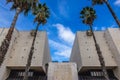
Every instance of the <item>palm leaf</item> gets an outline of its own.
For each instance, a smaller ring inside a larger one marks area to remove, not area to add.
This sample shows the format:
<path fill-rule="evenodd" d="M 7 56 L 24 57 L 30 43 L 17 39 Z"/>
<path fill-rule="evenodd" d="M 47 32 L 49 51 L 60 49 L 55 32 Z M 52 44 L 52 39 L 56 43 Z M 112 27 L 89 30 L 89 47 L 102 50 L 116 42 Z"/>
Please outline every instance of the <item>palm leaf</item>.
<path fill-rule="evenodd" d="M 99 4 L 100 5 L 104 3 L 104 0 L 92 0 L 92 4 L 95 5 Z"/>
<path fill-rule="evenodd" d="M 34 11 L 33 10 L 33 14 L 37 17 L 35 17 L 34 22 L 36 22 L 40 24 L 44 24 L 43 25 L 47 22 L 47 18 L 49 18 L 50 13 L 48 8 L 45 3 L 43 4 L 38 4 L 38 5 Z"/>
<path fill-rule="evenodd" d="M 94 9 L 90 7 L 86 6 L 88 7 L 83 8 L 83 10 L 79 13 L 81 14 L 80 18 L 82 18 L 82 22 L 85 24 L 92 24 L 94 20 L 96 17 L 96 13 Z"/>

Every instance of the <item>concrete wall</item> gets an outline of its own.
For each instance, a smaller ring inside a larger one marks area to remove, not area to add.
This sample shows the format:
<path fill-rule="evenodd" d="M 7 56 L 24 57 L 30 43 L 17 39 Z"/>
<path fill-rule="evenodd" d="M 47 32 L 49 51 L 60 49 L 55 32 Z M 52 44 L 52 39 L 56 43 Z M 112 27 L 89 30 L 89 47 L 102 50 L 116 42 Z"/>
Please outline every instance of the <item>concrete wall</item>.
<path fill-rule="evenodd" d="M 44 70 L 45 72 L 45 64 L 49 63 L 48 72 L 48 80 L 78 80 L 78 76 L 77 67 L 79 71 L 86 69 L 96 69 L 100 68 L 100 65 L 94 42 L 92 36 L 88 36 L 87 37 L 86 32 L 77 32 L 74 43 L 70 59 L 71 62 L 75 62 L 73 63 L 52 63 L 50 62 L 51 60 L 49 49 L 48 40 L 46 32 L 42 31 L 40 33 L 39 31 L 35 42 L 35 46 L 34 55 L 33 53 L 31 68 L 33 69 L 40 70 Z M 11 68 L 12 69 L 16 69 L 14 68 L 21 69 L 21 68 L 24 69 L 25 67 L 27 62 L 28 56 L 32 42 L 33 38 L 30 34 L 31 33 L 26 31 L 22 31 L 18 32 L 17 30 L 14 30 L 14 31 L 10 45 L 4 61 L 0 68 L 0 80 L 5 80 L 9 74 Z M 120 30 L 116 28 L 114 29 L 109 29 L 106 31 L 105 32 L 97 31 L 95 33 L 96 38 L 101 50 L 104 57 L 107 68 L 109 68 L 113 69 L 116 76 L 120 79 L 120 34 Z M 1 44 L 1 40 L 2 42 L 5 37 L 5 36 L 7 33 L 8 29 L 0 29 L 0 46 Z"/>
<path fill-rule="evenodd" d="M 10 69 L 25 69 L 26 63 L 27 63 L 28 55 L 30 51 L 30 46 L 31 48 L 33 38 L 30 34 L 30 31 L 22 31 L 18 32 L 16 29 L 13 34 L 9 49 L 7 53 L 4 61 L 1 67 L 0 68 L 0 80 L 5 80 L 6 77 L 9 73 Z M 42 70 L 42 71 L 44 70 L 45 72 L 45 64 L 49 62 L 51 62 L 51 60 L 49 50 L 48 42 L 47 37 L 47 33 L 45 31 L 42 31 L 38 32 L 35 43 L 34 49 L 34 53 L 32 58 L 31 69 Z M 1 34 L 2 38 L 0 36 L 0 40 L 2 40 L 6 34 L 8 29 L 6 29 L 1 33 L 3 34 Z M 2 36 L 3 35 L 4 33 L 4 36 Z"/>
<path fill-rule="evenodd" d="M 12 49 L 16 38 L 18 35 L 18 31 L 16 30 L 15 29 L 11 39 L 10 45 L 5 57 L 3 62 L 1 66 L 0 67 L 0 80 L 5 80 L 9 74 L 10 70 L 10 69 L 6 67 L 7 63 L 8 63 L 8 59 L 10 55 Z M 7 35 L 8 30 L 6 27 L 4 30 L 3 28 L 0 38 L 0 40 L 3 41 L 3 38 L 4 40 L 6 33 Z"/>
<path fill-rule="evenodd" d="M 73 43 L 74 47 L 73 45 L 72 50 L 70 58 L 70 62 L 74 62 L 77 63 L 77 69 L 80 70 L 82 66 L 82 61 L 80 53 L 79 55 L 80 51 L 79 46 L 81 45 L 78 45 L 78 36 L 77 38 L 78 35 L 76 33 L 74 44 Z"/>
<path fill-rule="evenodd" d="M 30 32 L 26 32 L 27 31 L 23 32 L 19 32 L 19 35 L 16 40 L 10 56 L 7 64 L 7 67 L 12 67 L 10 68 L 18 67 L 25 68 L 27 62 L 29 51 L 30 53 L 30 50 L 32 43 L 33 38 L 30 34 Z M 46 58 L 44 58 L 45 53 L 46 54 L 49 54 L 48 44 L 46 43 L 49 43 L 45 41 L 47 41 L 46 32 L 42 31 L 40 32 L 38 32 L 35 43 L 34 49 L 34 53 L 32 59 L 31 68 L 39 69 L 40 67 L 44 66 L 43 63 L 43 61 L 47 63 L 50 61 L 50 56 L 46 56 Z M 47 49 L 44 49 L 45 48 Z"/>
<path fill-rule="evenodd" d="M 42 61 L 43 65 L 42 63 L 44 71 L 46 71 L 47 72 L 45 68 L 45 65 L 52 61 L 50 54 L 50 52 L 48 42 L 47 34 L 44 35 L 46 35 L 45 38 L 46 36 L 45 41 L 44 51 L 43 58 L 43 63 Z"/>
<path fill-rule="evenodd" d="M 9 28 L 0 28 L 0 46 L 1 44 L 1 43 L 5 37 L 6 33 L 7 35 L 8 29 Z"/>
<path fill-rule="evenodd" d="M 48 80 L 78 80 L 78 78 L 77 67 L 75 63 L 49 63 L 48 72 Z"/>
<path fill-rule="evenodd" d="M 117 79 L 120 79 L 120 30 L 117 28 L 112 28 L 108 29 L 105 33 L 105 37 L 109 47 L 112 52 L 113 56 L 113 58 L 116 60 L 117 66 L 118 64 L 117 68 L 114 69 L 114 71 L 115 75 L 119 78 Z"/>
<path fill-rule="evenodd" d="M 14 45 L 10 54 L 9 59 L 8 57 L 8 62 L 6 66 L 11 67 L 15 67 L 20 66 L 18 67 L 25 66 L 26 65 L 28 56 L 30 49 L 32 41 L 32 38 L 29 34 L 29 32 L 21 32 L 23 33 L 19 32 L 19 34 L 15 41 Z"/>
<path fill-rule="evenodd" d="M 100 68 L 100 65 L 98 57 L 95 46 L 94 41 L 92 36 L 88 36 L 87 37 L 86 32 L 79 32 L 81 31 L 77 32 L 76 39 L 78 39 L 74 41 L 76 42 L 74 43 L 71 55 L 71 59 L 69 59 L 73 62 L 76 62 L 78 64 L 78 68 L 81 69 L 91 69 Z M 104 32 L 100 32 L 96 31 L 95 34 L 96 39 L 99 45 L 101 50 L 104 57 L 105 63 L 108 69 L 109 68 L 113 68 L 117 66 L 117 65 L 110 50 L 109 49 L 109 48 L 104 37 Z M 81 59 L 81 61 L 77 61 L 79 60 Z M 79 56 L 80 58 L 80 59 L 78 58 Z"/>

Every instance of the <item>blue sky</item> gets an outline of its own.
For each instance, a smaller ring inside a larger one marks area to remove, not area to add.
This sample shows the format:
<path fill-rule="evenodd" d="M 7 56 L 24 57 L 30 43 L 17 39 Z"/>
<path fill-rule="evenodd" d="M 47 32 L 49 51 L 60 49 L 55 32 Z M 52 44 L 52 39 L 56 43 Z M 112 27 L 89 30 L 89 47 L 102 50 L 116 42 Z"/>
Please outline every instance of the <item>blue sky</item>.
<path fill-rule="evenodd" d="M 81 11 L 83 7 L 90 6 L 91 6 L 91 0 L 54 0 L 41 0 L 39 1 L 43 3 L 46 2 L 47 6 L 49 7 L 50 11 L 51 14 L 47 24 L 43 26 L 40 26 L 39 30 L 43 30 L 47 31 L 49 40 L 50 52 L 53 61 L 68 61 L 71 53 L 71 49 L 74 41 L 76 31 L 84 31 L 89 29 L 89 27 L 83 24 L 82 23 L 80 17 L 79 19 L 80 14 L 80 10 Z M 105 30 L 109 27 L 117 27 L 117 25 L 110 13 L 108 9 L 105 4 L 103 5 L 98 5 L 93 8 L 96 10 L 97 18 L 94 22 L 93 28 L 95 29 L 93 30 Z M 15 13 L 15 11 L 10 11 L 9 8 L 12 5 L 10 4 L 6 5 L 6 0 L 1 0 L 0 3 L 0 27 L 9 27 L 11 23 Z M 23 14 L 20 14 L 19 18 L 17 22 L 16 27 L 19 30 L 30 30 L 35 29 L 36 24 L 33 24 L 34 17 L 31 13 L 27 16 L 25 18 Z M 120 19 L 120 0 L 108 0 L 114 11 L 119 19 Z"/>

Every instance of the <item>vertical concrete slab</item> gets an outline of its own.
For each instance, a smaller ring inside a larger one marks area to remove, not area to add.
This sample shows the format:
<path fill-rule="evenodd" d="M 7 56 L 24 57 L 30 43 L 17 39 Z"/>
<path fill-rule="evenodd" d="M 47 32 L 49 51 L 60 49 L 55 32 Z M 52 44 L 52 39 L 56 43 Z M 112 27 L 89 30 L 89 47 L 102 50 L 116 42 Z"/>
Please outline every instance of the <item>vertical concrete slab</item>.
<path fill-rule="evenodd" d="M 113 57 L 116 61 L 117 64 L 117 68 L 114 69 L 114 72 L 117 78 L 120 79 L 120 29 L 116 28 L 109 28 L 105 33 L 105 37 L 109 47 L 112 52 L 113 56 Z"/>
<path fill-rule="evenodd" d="M 0 80 L 6 80 L 7 76 L 8 76 L 10 71 L 6 66 L 9 60 L 8 60 L 12 49 L 14 45 L 14 43 L 16 39 L 16 37 L 17 37 L 19 32 L 15 29 L 13 34 L 11 40 L 9 47 L 9 48 L 6 54 L 3 62 L 1 66 L 0 67 Z M 4 39 L 6 34 L 7 34 L 8 30 L 8 29 L 5 28 L 3 31 L 1 36 L 0 37 L 1 41 L 2 40 Z"/>
<path fill-rule="evenodd" d="M 32 44 L 33 36 L 30 35 L 30 31 L 21 31 L 20 30 L 19 35 L 16 40 L 13 47 L 9 57 L 8 60 L 9 58 L 8 64 L 5 66 L 12 68 L 23 68 L 23 70 L 26 66 L 29 52 L 30 52 L 30 49 Z M 34 47 L 34 51 L 31 64 L 31 69 L 34 69 L 41 70 L 41 67 L 45 72 L 45 64 L 51 61 L 50 56 L 48 44 L 47 37 L 47 35 L 45 31 L 42 31 L 38 32 L 35 43 Z"/>
<path fill-rule="evenodd" d="M 48 72 L 48 80 L 78 80 L 78 78 L 77 67 L 75 63 L 49 63 Z"/>

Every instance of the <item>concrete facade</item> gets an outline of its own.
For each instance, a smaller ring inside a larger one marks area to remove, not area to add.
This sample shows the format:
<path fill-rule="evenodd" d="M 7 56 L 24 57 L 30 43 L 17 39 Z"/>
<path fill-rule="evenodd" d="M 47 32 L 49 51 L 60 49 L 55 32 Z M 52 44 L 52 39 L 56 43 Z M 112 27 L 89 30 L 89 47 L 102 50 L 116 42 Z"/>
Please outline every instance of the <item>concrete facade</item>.
<path fill-rule="evenodd" d="M 5 37 L 5 36 L 7 33 L 8 29 L 6 28 L 0 28 L 0 46 L 1 44 L 1 43 Z"/>
<path fill-rule="evenodd" d="M 10 70 L 11 69 L 7 68 L 6 64 L 7 66 L 9 55 L 10 57 L 10 53 L 12 49 L 14 44 L 15 38 L 16 37 L 18 36 L 18 31 L 16 30 L 15 29 L 13 35 L 11 39 L 10 46 L 7 52 L 3 62 L 1 66 L 0 67 L 0 80 L 5 80 L 6 78 L 6 76 L 7 78 L 10 72 Z M 0 45 L 1 43 L 4 39 L 6 34 L 7 34 L 8 30 L 7 28 L 2 28 L 4 29 L 0 29 L 1 30 L 0 39 Z"/>
<path fill-rule="evenodd" d="M 29 32 L 25 31 L 20 31 L 20 32 L 16 30 L 15 30 L 13 34 L 9 49 L 8 50 L 7 55 L 6 53 L 5 59 L 3 63 L 0 68 L 0 80 L 5 80 L 6 76 L 9 76 L 6 74 L 9 74 L 9 70 L 12 69 L 25 69 L 26 64 L 27 62 L 28 56 L 32 42 L 33 38 L 34 37 L 30 35 L 30 30 Z M 31 69 L 38 70 L 46 71 L 45 70 L 45 64 L 49 63 L 51 60 L 49 49 L 47 35 L 45 31 L 42 31 L 38 32 L 35 43 L 34 49 L 34 53 L 32 58 Z M 4 30 L 1 34 L 1 35 L 3 34 L 5 36 L 7 32 L 8 29 L 4 29 Z M 4 37 L 2 36 L 0 37 L 1 41 L 2 41 Z"/>
<path fill-rule="evenodd" d="M 86 35 L 86 31 L 78 31 L 76 35 L 70 58 L 70 62 L 59 63 L 55 62 L 51 62 L 51 60 L 48 42 L 47 33 L 44 31 L 39 31 L 36 38 L 34 49 L 34 53 L 32 58 L 31 69 L 34 70 L 42 72 L 45 72 L 47 75 L 47 80 L 81 80 L 77 77 L 81 77 L 80 73 L 81 73 L 88 70 L 96 70 L 100 69 L 100 65 L 97 53 L 95 47 L 94 41 L 92 36 L 88 36 Z M 0 80 L 6 80 L 10 73 L 10 71 L 15 69 L 17 70 L 21 69 L 24 70 L 27 62 L 28 56 L 32 42 L 33 36 L 31 36 L 30 31 L 17 31 L 15 28 L 13 35 L 12 34 L 12 39 L 8 50 L 4 60 L 1 66 L 0 67 Z M 104 57 L 106 68 L 112 70 L 117 78 L 120 79 L 120 34 L 120 30 L 117 28 L 111 28 L 105 31 L 95 31 L 95 35 L 97 42 L 99 45 L 102 52 L 103 57 Z M 0 45 L 8 31 L 8 29 L 6 28 L 0 28 Z M 47 65 L 49 67 L 44 67 Z M 99 70 L 98 73 L 100 73 Z"/>
<path fill-rule="evenodd" d="M 77 32 L 74 43 L 71 54 L 70 60 L 71 62 L 75 62 L 77 63 L 77 67 L 79 72 L 82 71 L 92 69 L 100 69 L 100 64 L 99 60 L 95 46 L 94 41 L 92 36 L 88 36 L 86 35 L 86 31 L 80 31 L 78 32 Z M 98 44 L 99 44 L 101 51 L 105 61 L 106 68 L 108 69 L 112 69 L 114 72 L 117 78 L 120 79 L 120 37 L 119 33 L 120 35 L 120 31 L 117 27 L 117 29 L 109 29 L 106 31 L 96 31 L 94 32 L 95 34 L 96 39 Z"/>
<path fill-rule="evenodd" d="M 86 68 L 88 69 L 89 68 L 99 68 L 100 66 L 99 60 L 98 57 L 95 46 L 94 41 L 92 36 L 88 36 L 87 37 L 86 32 L 77 32 L 74 44 L 72 51 L 72 52 L 70 60 L 72 62 L 77 62 L 79 70 Z M 117 66 L 117 65 L 110 50 L 109 49 L 108 45 L 106 43 L 104 36 L 104 32 L 95 32 L 96 39 L 99 45 L 105 60 L 106 66 L 106 67 L 111 68 L 113 68 Z M 76 57 L 79 56 L 81 57 Z"/>
<path fill-rule="evenodd" d="M 119 78 L 117 79 L 120 79 L 120 34 L 119 36 L 120 32 L 120 29 L 116 28 L 112 29 L 114 28 L 112 28 L 108 29 L 105 33 L 105 38 L 112 53 L 113 57 L 115 60 L 117 64 L 117 68 L 114 69 L 114 71 L 115 75 Z"/>
<path fill-rule="evenodd" d="M 49 63 L 48 74 L 48 80 L 78 80 L 78 78 L 77 67 L 75 63 L 51 63 L 53 62 Z"/>

